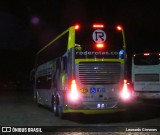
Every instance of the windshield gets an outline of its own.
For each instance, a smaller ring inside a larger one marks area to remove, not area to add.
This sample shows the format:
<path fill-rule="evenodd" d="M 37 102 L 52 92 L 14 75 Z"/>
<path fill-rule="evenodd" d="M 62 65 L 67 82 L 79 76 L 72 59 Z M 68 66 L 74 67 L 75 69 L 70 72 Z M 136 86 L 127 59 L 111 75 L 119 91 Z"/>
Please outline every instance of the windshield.
<path fill-rule="evenodd" d="M 117 31 L 116 29 L 114 30 L 115 29 L 97 28 L 88 28 L 84 27 L 77 30 L 76 29 L 75 46 L 75 57 L 78 58 L 109 58 L 107 57 L 114 58 L 122 58 L 123 56 L 123 48 L 122 33 Z"/>
<path fill-rule="evenodd" d="M 143 54 L 139 55 L 136 55 L 134 58 L 134 64 L 137 65 L 158 65 L 160 62 L 160 56 L 157 54 L 151 54 L 146 56 Z"/>

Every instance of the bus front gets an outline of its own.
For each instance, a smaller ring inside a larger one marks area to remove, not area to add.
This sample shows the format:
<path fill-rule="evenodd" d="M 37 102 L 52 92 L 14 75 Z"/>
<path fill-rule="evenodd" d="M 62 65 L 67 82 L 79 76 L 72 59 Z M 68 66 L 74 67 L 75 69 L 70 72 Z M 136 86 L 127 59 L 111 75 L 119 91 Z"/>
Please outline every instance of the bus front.
<path fill-rule="evenodd" d="M 134 97 L 140 99 L 160 99 L 160 54 L 158 53 L 142 53 L 138 54 L 134 54 L 132 58 L 132 81 L 134 89 Z"/>
<path fill-rule="evenodd" d="M 74 55 L 75 61 L 74 59 L 75 70 L 73 80 L 70 81 L 71 87 L 70 86 L 71 91 L 69 95 L 68 108 L 70 108 L 70 111 L 81 112 L 85 114 L 96 113 L 100 113 L 115 112 L 124 110 L 123 105 L 129 98 L 129 91 L 128 93 L 127 83 L 125 79 L 125 66 L 123 42 L 122 38 L 122 34 L 115 29 L 111 28 L 108 28 L 102 24 L 94 25 L 89 27 L 77 26 L 75 28 L 75 48 Z"/>

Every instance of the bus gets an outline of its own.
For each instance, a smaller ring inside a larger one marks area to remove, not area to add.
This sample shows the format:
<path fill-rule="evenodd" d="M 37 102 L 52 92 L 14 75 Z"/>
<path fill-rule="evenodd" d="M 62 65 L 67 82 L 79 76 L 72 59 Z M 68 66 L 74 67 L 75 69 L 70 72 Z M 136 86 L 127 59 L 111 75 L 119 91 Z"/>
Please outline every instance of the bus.
<path fill-rule="evenodd" d="M 160 53 L 137 53 L 139 54 L 134 54 L 132 58 L 132 80 L 134 92 L 134 97 L 140 99 L 160 99 Z"/>
<path fill-rule="evenodd" d="M 130 94 L 127 88 L 127 80 L 125 80 L 125 51 L 123 43 L 122 33 L 117 31 L 116 28 L 109 27 L 105 27 L 104 24 L 93 24 L 95 25 L 87 26 L 76 25 L 68 28 L 37 52 L 36 56 L 35 73 L 35 81 L 34 96 L 38 104 L 40 104 L 49 107 L 54 112 L 56 116 L 63 118 L 67 113 L 77 113 L 90 114 L 109 113 L 123 111 L 125 110 L 124 105 L 129 100 Z"/>

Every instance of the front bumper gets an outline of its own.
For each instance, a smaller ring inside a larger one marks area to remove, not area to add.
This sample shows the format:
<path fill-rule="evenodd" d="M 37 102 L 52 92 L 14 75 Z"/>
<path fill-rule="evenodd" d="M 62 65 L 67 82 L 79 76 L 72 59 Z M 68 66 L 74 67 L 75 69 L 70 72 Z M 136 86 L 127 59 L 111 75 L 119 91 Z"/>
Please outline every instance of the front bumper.
<path fill-rule="evenodd" d="M 125 109 L 113 109 L 99 110 L 94 109 L 96 110 L 88 110 L 74 109 L 67 109 L 66 111 L 65 109 L 63 113 L 76 113 L 89 114 L 103 114 L 112 113 L 123 112 L 127 110 Z"/>
<path fill-rule="evenodd" d="M 140 92 L 136 91 L 138 92 L 134 92 L 134 98 L 147 99 L 160 99 L 160 92 Z"/>
<path fill-rule="evenodd" d="M 66 105 L 65 110 L 64 108 L 64 113 L 73 113 L 71 112 L 76 113 L 91 114 L 97 114 L 108 113 L 112 113 L 121 112 L 126 110 L 125 108 L 125 104 L 122 103 L 117 101 L 114 101 L 110 102 L 85 102 L 78 104 L 80 103 L 70 104 Z"/>

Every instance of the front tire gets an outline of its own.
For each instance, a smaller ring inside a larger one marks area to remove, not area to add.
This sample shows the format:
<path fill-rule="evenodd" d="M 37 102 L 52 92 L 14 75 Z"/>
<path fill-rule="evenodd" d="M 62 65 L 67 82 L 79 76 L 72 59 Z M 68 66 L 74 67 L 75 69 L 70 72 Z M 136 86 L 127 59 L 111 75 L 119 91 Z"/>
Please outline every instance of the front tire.
<path fill-rule="evenodd" d="M 64 107 L 60 106 L 59 98 L 57 96 L 54 102 L 54 113 L 56 117 L 61 117 L 59 118 L 63 119 L 67 116 L 63 113 L 63 108 Z"/>
<path fill-rule="evenodd" d="M 59 101 L 57 96 L 54 100 L 54 113 L 57 118 L 59 115 L 59 111 L 58 107 Z"/>
<path fill-rule="evenodd" d="M 66 114 L 64 113 L 63 112 L 63 107 L 62 106 L 58 106 L 59 111 L 57 112 L 59 112 L 59 116 L 61 119 L 65 119 L 66 118 Z"/>
<path fill-rule="evenodd" d="M 36 99 L 35 100 L 38 106 L 40 106 L 38 94 L 38 91 L 36 94 Z"/>

